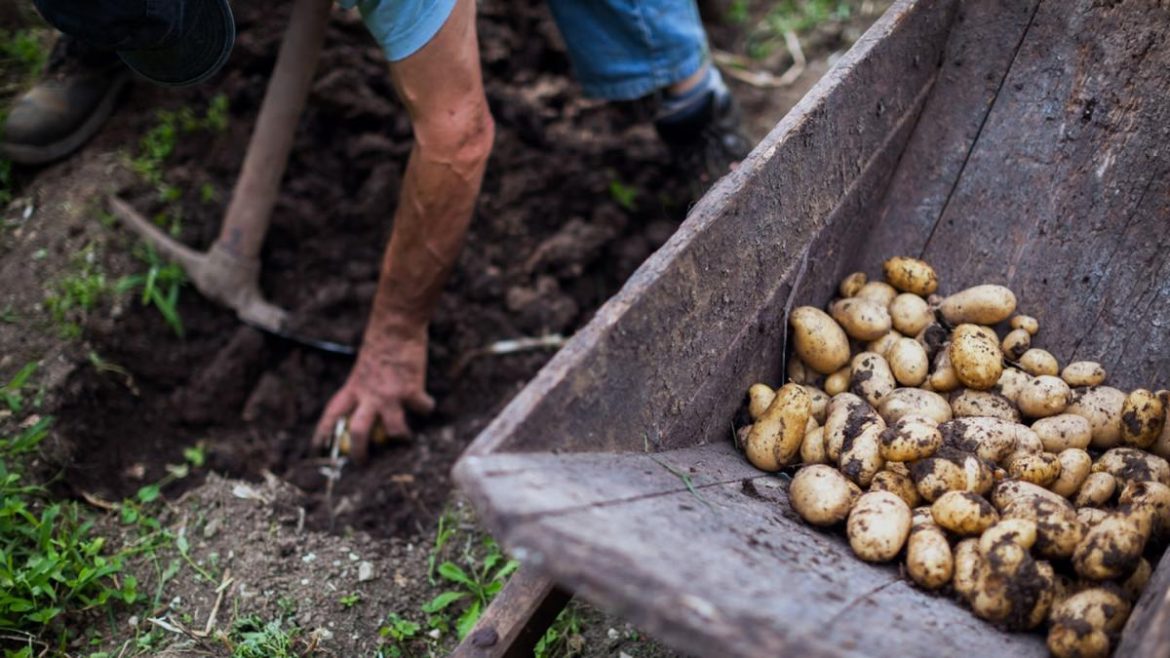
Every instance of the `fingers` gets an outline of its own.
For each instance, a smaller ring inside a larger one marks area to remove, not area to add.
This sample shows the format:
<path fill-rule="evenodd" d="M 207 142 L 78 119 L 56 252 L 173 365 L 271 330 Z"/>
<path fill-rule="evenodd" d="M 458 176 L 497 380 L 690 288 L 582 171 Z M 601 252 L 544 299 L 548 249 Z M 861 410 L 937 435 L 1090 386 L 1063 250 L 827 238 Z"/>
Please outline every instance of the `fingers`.
<path fill-rule="evenodd" d="M 313 449 L 324 450 L 330 446 L 337 421 L 351 412 L 356 405 L 357 399 L 346 389 L 341 389 L 328 403 L 315 429 L 312 440 Z"/>
<path fill-rule="evenodd" d="M 372 430 L 378 415 L 374 406 L 368 403 L 361 403 L 350 417 L 349 422 L 349 428 L 351 440 L 350 456 L 357 464 L 364 464 L 368 455 L 369 441 Z"/>
<path fill-rule="evenodd" d="M 414 413 L 422 415 L 428 415 L 435 409 L 435 400 L 423 390 L 406 397 L 403 402 L 407 409 Z"/>
<path fill-rule="evenodd" d="M 402 406 L 397 404 L 383 406 L 380 415 L 384 432 L 383 439 L 400 438 L 408 438 L 411 434 L 409 427 L 407 424 Z"/>

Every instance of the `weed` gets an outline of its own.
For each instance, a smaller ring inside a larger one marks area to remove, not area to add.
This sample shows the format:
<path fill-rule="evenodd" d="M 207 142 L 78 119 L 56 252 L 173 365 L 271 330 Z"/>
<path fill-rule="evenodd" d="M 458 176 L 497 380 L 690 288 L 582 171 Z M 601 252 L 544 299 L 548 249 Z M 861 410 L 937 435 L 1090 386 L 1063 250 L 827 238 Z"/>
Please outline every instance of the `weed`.
<path fill-rule="evenodd" d="M 266 622 L 258 615 L 249 615 L 235 621 L 224 639 L 231 653 L 231 658 L 299 658 L 314 653 L 315 643 L 311 640 L 304 637 L 301 629 L 293 623 L 285 629 L 285 619 L 274 619 Z"/>
<path fill-rule="evenodd" d="M 728 6 L 725 15 L 725 20 L 730 23 L 736 25 L 741 25 L 747 22 L 749 18 L 749 0 L 732 0 Z"/>
<path fill-rule="evenodd" d="M 584 646 L 584 640 L 582 636 L 582 619 L 575 608 L 570 607 L 561 611 L 554 622 L 533 648 L 534 658 L 565 658 L 572 656 L 579 655 Z"/>
<path fill-rule="evenodd" d="M 120 294 L 137 289 L 141 289 L 141 304 L 146 305 L 153 305 L 179 338 L 184 337 L 185 331 L 177 306 L 180 290 L 186 281 L 186 275 L 179 265 L 172 263 L 165 263 L 154 248 L 144 242 L 134 249 L 134 254 L 148 266 L 145 273 L 126 276 L 118 281 L 116 289 Z"/>
<path fill-rule="evenodd" d="M 457 528 L 458 520 L 454 511 L 448 507 L 440 517 L 433 546 L 428 558 L 428 580 L 431 585 L 435 585 L 435 571 L 438 557 L 455 533 Z"/>
<path fill-rule="evenodd" d="M 72 258 L 72 270 L 57 281 L 52 292 L 47 295 L 44 302 L 60 332 L 65 338 L 75 338 L 80 336 L 81 328 L 78 317 L 95 308 L 101 299 L 111 292 L 112 288 L 98 261 L 96 246 L 90 242 Z"/>
<path fill-rule="evenodd" d="M 25 78 L 30 78 L 40 72 L 44 67 L 48 54 L 42 44 L 42 36 L 38 30 L 18 30 L 14 32 L 0 31 L 0 64 L 4 64 L 4 70 L 19 73 Z"/>
<path fill-rule="evenodd" d="M 411 655 L 408 643 L 419 635 L 421 627 L 418 623 L 408 620 L 395 613 L 390 613 L 384 625 L 379 628 L 379 635 L 391 643 L 383 651 L 379 652 L 379 657 L 390 658 L 398 658 Z"/>
<path fill-rule="evenodd" d="M 11 304 L 6 304 L 3 309 L 0 309 L 0 322 L 8 324 L 19 324 L 21 320 L 20 316 Z"/>
<path fill-rule="evenodd" d="M 360 594 L 356 592 L 341 596 L 338 601 L 346 611 L 354 607 L 361 602 L 361 598 Z"/>
<path fill-rule="evenodd" d="M 439 575 L 455 587 L 440 594 L 423 606 L 422 611 L 429 614 L 441 613 L 457 602 L 467 602 L 455 622 L 455 629 L 460 639 L 466 636 L 482 613 L 510 576 L 520 566 L 516 560 L 507 559 L 497 543 L 491 537 L 485 537 L 482 542 L 482 560 L 468 551 L 464 558 L 467 570 L 451 561 L 445 561 L 436 568 Z"/>
<path fill-rule="evenodd" d="M 29 380 L 39 366 L 39 362 L 31 362 L 22 367 L 0 390 L 0 398 L 12 413 L 18 413 L 22 411 Z"/>
<path fill-rule="evenodd" d="M 138 153 L 130 161 L 130 167 L 145 180 L 158 188 L 161 200 L 166 201 L 167 192 L 176 189 L 165 183 L 163 175 L 163 164 L 174 152 L 180 135 L 204 131 L 221 132 L 226 129 L 229 117 L 227 96 L 219 93 L 210 102 L 203 116 L 199 116 L 189 107 L 184 107 L 176 111 L 161 110 L 156 113 L 156 124 L 140 139 Z"/>
<path fill-rule="evenodd" d="M 622 207 L 628 211 L 634 211 L 637 209 L 635 201 L 638 195 L 638 191 L 635 187 L 625 184 L 620 181 L 615 179 L 610 182 L 609 191 L 611 198 Z"/>
<path fill-rule="evenodd" d="M 848 0 L 782 0 L 774 5 L 748 37 L 747 53 L 751 58 L 761 59 L 766 57 L 784 42 L 784 32 L 792 32 L 798 35 L 805 33 L 822 24 L 847 21 L 851 14 L 852 9 Z"/>

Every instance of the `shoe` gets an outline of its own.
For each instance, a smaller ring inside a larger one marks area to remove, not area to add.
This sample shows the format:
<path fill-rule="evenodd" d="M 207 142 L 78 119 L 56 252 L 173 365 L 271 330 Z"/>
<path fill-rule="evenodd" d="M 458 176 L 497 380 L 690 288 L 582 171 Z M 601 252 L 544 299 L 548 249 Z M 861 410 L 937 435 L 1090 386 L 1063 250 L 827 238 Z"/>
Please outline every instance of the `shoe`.
<path fill-rule="evenodd" d="M 48 64 L 40 80 L 16 101 L 9 113 L 0 138 L 0 156 L 19 164 L 40 165 L 62 158 L 72 153 L 94 135 L 111 113 L 118 94 L 130 78 L 128 70 L 114 52 L 98 51 L 62 34 L 50 55 Z"/>
<path fill-rule="evenodd" d="M 656 131 L 670 149 L 674 163 L 684 174 L 695 178 L 704 187 L 727 173 L 751 151 L 753 144 L 741 130 L 742 114 L 737 103 L 730 93 L 719 94 L 713 90 L 707 94 L 704 108 L 682 120 L 664 121 L 660 119 L 655 122 Z"/>

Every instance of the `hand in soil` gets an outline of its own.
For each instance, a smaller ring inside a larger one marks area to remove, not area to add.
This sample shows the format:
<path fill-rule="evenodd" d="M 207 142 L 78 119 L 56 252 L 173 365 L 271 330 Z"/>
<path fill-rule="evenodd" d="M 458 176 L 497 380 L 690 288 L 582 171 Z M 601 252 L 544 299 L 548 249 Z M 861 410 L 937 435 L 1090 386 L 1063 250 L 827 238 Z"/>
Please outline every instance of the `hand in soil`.
<path fill-rule="evenodd" d="M 343 387 L 330 400 L 314 432 L 313 445 L 316 449 L 328 448 L 336 422 L 343 417 L 349 416 L 348 426 L 351 438 L 351 457 L 359 464 L 367 459 L 370 438 L 376 424 L 380 422 L 387 438 L 401 438 L 411 436 L 405 417 L 405 410 L 426 415 L 433 410 L 435 402 L 425 391 L 427 339 L 425 326 L 404 336 L 368 332 L 352 371 Z"/>

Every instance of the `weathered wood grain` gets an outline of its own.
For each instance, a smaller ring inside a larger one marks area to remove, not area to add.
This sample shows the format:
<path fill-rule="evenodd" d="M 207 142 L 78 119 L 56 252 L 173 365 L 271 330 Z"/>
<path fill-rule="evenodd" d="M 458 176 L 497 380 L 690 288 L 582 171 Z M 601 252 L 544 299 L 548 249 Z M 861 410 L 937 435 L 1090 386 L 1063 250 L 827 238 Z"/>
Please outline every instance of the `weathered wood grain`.
<path fill-rule="evenodd" d="M 1152 576 L 1146 589 L 1131 615 L 1124 629 L 1120 643 L 1116 647 L 1115 656 L 1120 657 L 1136 656 L 1143 658 L 1162 658 L 1170 654 L 1170 561 L 1163 557 Z"/>
<path fill-rule="evenodd" d="M 739 400 L 728 394 L 758 379 L 777 380 L 786 329 L 781 311 L 813 236 L 830 236 L 835 240 L 832 253 L 845 253 L 863 237 L 847 229 L 864 209 L 877 202 L 934 78 L 956 2 L 952 0 L 900 0 L 732 174 L 724 178 L 706 195 L 672 239 L 657 252 L 512 402 L 470 451 L 527 451 L 547 449 L 552 437 L 562 450 L 640 451 L 646 435 L 654 446 L 685 445 L 723 431 Z"/>

